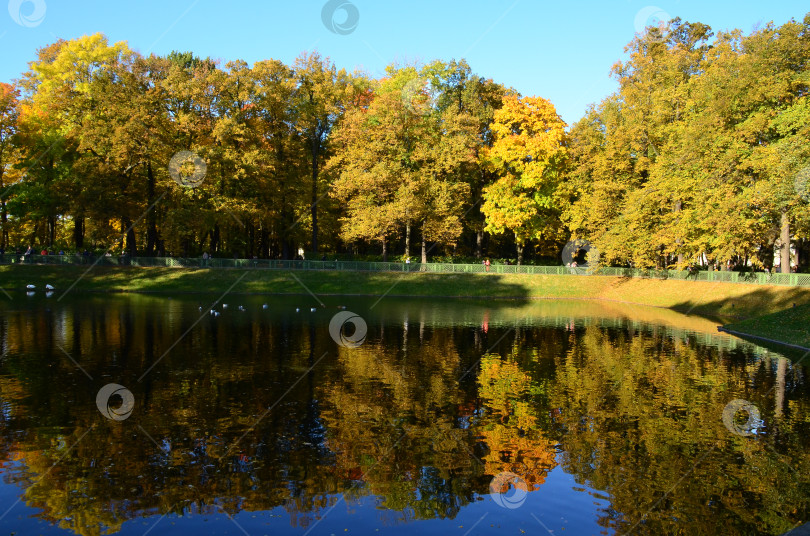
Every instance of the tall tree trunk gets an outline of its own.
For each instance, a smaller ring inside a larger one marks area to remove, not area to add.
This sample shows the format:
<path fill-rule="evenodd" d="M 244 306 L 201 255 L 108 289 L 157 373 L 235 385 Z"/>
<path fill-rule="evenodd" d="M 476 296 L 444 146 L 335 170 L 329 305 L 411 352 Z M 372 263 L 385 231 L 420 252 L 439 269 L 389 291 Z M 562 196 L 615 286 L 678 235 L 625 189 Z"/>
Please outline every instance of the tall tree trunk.
<path fill-rule="evenodd" d="M 524 246 L 516 236 L 517 261 L 517 265 L 522 265 L 523 260 Z"/>
<path fill-rule="evenodd" d="M 676 244 L 678 249 L 677 260 L 677 269 L 682 269 L 684 262 L 684 255 L 682 251 L 681 252 L 682 241 L 680 238 L 676 239 Z M 675 205 L 675 212 L 681 212 L 682 208 L 682 203 L 679 199 Z"/>
<path fill-rule="evenodd" d="M 410 222 L 409 220 L 406 224 L 405 245 L 405 256 L 406 258 L 410 256 L 410 247 L 411 231 L 411 227 Z"/>
<path fill-rule="evenodd" d="M 154 255 L 158 240 L 157 221 L 157 211 L 155 206 L 146 216 L 147 220 L 146 245 L 145 254 L 150 257 Z M 146 167 L 147 169 L 147 201 L 149 207 L 155 202 L 155 179 L 151 163 L 151 161 L 147 161 Z"/>
<path fill-rule="evenodd" d="M 762 259 L 764 267 L 770 272 L 773 272 L 774 268 L 775 261 L 773 252 L 775 248 L 776 239 L 771 240 L 768 240 L 766 244 L 763 246 L 762 251 L 764 254 L 764 259 Z"/>
<path fill-rule="evenodd" d="M 480 208 L 483 201 L 482 194 L 484 185 L 488 184 L 496 178 L 490 175 L 481 168 L 480 178 L 474 186 L 474 191 L 472 194 L 472 199 L 475 200 L 475 208 L 473 212 L 477 215 L 472 218 L 476 221 L 476 247 L 475 245 L 476 259 L 480 260 L 483 256 L 484 243 L 484 230 L 486 227 L 486 217 Z"/>
<path fill-rule="evenodd" d="M 382 260 L 383 262 L 387 262 L 388 258 L 387 257 L 387 238 L 384 236 L 381 237 L 382 247 Z"/>
<path fill-rule="evenodd" d="M 73 241 L 77 251 L 83 247 L 84 231 L 84 217 L 80 215 L 74 215 L 73 237 Z"/>
<path fill-rule="evenodd" d="M 219 250 L 220 230 L 218 224 L 215 224 L 213 230 L 211 234 L 210 243 L 210 247 L 211 251 L 209 253 L 213 255 L 215 253 Z"/>
<path fill-rule="evenodd" d="M 127 249 L 129 256 L 133 257 L 137 255 L 137 251 L 136 234 L 134 229 L 129 229 L 127 236 Z"/>
<path fill-rule="evenodd" d="M 127 216 L 121 219 L 121 225 L 122 239 L 124 242 L 122 245 L 122 249 L 127 251 L 130 256 L 135 256 L 136 252 L 136 236 L 133 228 L 131 228 L 132 224 L 131 220 Z"/>
<path fill-rule="evenodd" d="M 790 221 L 786 210 L 783 210 L 781 217 L 780 254 L 781 274 L 790 273 L 790 240 L 791 236 L 790 229 Z"/>
<path fill-rule="evenodd" d="M 423 233 L 422 232 L 421 243 L 421 263 L 426 265 L 427 261 L 427 256 L 426 241 Z"/>
<path fill-rule="evenodd" d="M 48 247 L 53 247 L 55 240 L 55 236 L 56 218 L 53 216 L 48 216 Z"/>
<path fill-rule="evenodd" d="M 320 142 L 318 136 L 313 136 L 312 141 L 312 203 L 311 207 L 312 229 L 312 251 L 317 254 L 318 250 L 318 221 L 317 217 L 318 191 L 318 177 L 319 173 L 318 164 L 318 157 L 320 150 Z"/>

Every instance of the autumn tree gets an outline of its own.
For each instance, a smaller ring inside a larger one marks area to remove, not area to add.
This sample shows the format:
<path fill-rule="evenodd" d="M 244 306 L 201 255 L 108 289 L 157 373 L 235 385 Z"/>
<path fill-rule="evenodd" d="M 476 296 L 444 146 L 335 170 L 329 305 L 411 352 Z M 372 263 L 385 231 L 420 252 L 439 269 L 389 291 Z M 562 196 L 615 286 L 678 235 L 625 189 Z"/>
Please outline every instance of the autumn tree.
<path fill-rule="evenodd" d="M 471 117 L 454 109 L 437 110 L 428 95 L 428 81 L 413 67 L 397 68 L 392 66 L 388 68 L 390 77 L 379 84 L 368 107 L 350 110 L 336 136 L 340 149 L 330 165 L 339 174 L 333 185 L 335 197 L 347 204 L 347 215 L 344 219 L 344 239 L 378 239 L 386 252 L 387 239 L 405 226 L 407 252 L 412 225 L 421 231 L 422 262 L 426 262 L 428 240 L 451 245 L 461 233 L 462 206 L 469 192 L 469 186 L 462 179 L 459 173 L 462 163 L 474 161 L 475 126 Z"/>
<path fill-rule="evenodd" d="M 779 252 L 781 273 L 791 273 L 791 245 L 796 234 L 793 222 L 807 221 L 807 177 L 810 167 L 810 130 L 808 130 L 810 81 L 807 70 L 810 65 L 810 15 L 801 23 L 791 21 L 777 28 L 770 25 L 745 39 L 746 58 L 752 64 L 750 69 L 762 83 L 762 89 L 752 95 L 750 113 L 742 125 L 743 141 L 750 146 L 752 171 L 764 184 L 760 189 L 761 194 L 760 205 L 775 218 L 774 226 L 779 228 Z M 802 231 L 806 238 L 808 229 L 805 225 Z"/>
<path fill-rule="evenodd" d="M 675 19 L 662 29 L 640 35 L 628 46 L 629 60 L 614 67 L 614 74 L 621 85 L 619 91 L 592 109 L 572 129 L 572 162 L 569 185 L 574 203 L 562 216 L 573 233 L 595 241 L 609 263 L 631 262 L 640 267 L 682 266 L 705 259 L 724 268 L 728 264 L 771 266 L 774 243 L 782 230 L 785 253 L 791 242 L 788 220 L 799 217 L 800 198 L 789 184 L 799 174 L 801 156 L 787 146 L 801 146 L 801 130 L 787 109 L 799 104 L 807 86 L 801 70 L 807 61 L 805 25 L 791 22 L 778 29 L 770 25 L 746 37 L 738 30 L 714 36 L 708 26 Z M 755 91 L 752 80 L 762 81 Z M 784 136 L 792 141 L 780 143 Z"/>
<path fill-rule="evenodd" d="M 19 112 L 19 90 L 10 84 L 0 83 L 0 227 L 0 248 L 5 249 L 8 244 L 8 228 L 7 189 L 14 180 L 13 167 L 17 161 L 18 155 L 18 146 L 14 141 L 14 137 L 18 130 Z"/>
<path fill-rule="evenodd" d="M 494 138 L 493 146 L 482 153 L 484 160 L 498 175 L 498 179 L 484 189 L 484 202 L 482 209 L 487 219 L 487 230 L 497 234 L 508 232 L 515 235 L 519 264 L 522 263 L 524 247 L 531 240 L 559 240 L 563 231 L 559 216 L 563 201 L 557 190 L 565 169 L 567 154 L 567 142 L 566 125 L 558 115 L 553 105 L 547 100 L 540 97 L 520 97 L 512 95 L 504 98 L 503 107 L 495 112 L 492 127 Z"/>
<path fill-rule="evenodd" d="M 352 99 L 355 88 L 352 78 L 344 69 L 338 70 L 328 58 L 323 58 L 317 53 L 299 55 L 293 66 L 293 75 L 297 81 L 294 110 L 296 127 L 306 145 L 309 159 L 311 194 L 310 214 L 312 231 L 311 250 L 317 254 L 319 245 L 318 236 L 318 219 L 319 203 L 326 193 L 320 194 L 324 187 L 321 183 L 320 172 L 328 153 L 327 143 L 330 133 Z"/>
<path fill-rule="evenodd" d="M 447 62 L 436 61 L 427 66 L 426 70 L 431 76 L 432 83 L 437 87 L 436 106 L 439 110 L 454 109 L 459 113 L 470 115 L 476 128 L 475 160 L 461 164 L 460 175 L 470 186 L 469 206 L 465 211 L 466 217 L 464 223 L 475 235 L 474 251 L 477 258 L 482 258 L 486 219 L 481 209 L 483 189 L 497 180 L 497 174 L 491 167 L 486 165 L 482 157 L 483 152 L 492 147 L 494 141 L 492 127 L 495 111 L 501 108 L 504 96 L 515 93 L 496 82 L 473 73 L 470 67 L 465 60 L 453 61 Z"/>
<path fill-rule="evenodd" d="M 685 23 L 676 18 L 664 28 L 655 28 L 635 38 L 626 48 L 630 60 L 614 65 L 613 73 L 619 84 L 619 91 L 591 109 L 571 130 L 571 166 L 569 190 L 575 201 L 562 215 L 573 234 L 596 242 L 608 262 L 630 262 L 646 267 L 666 264 L 668 258 L 676 256 L 680 265 L 695 246 L 688 240 L 694 236 L 690 214 L 695 208 L 691 202 L 693 195 L 699 197 L 697 185 L 706 178 L 700 174 L 700 158 L 695 158 L 693 137 L 684 133 L 694 122 L 694 89 L 689 82 L 706 67 L 704 62 L 712 32 L 706 25 Z"/>
<path fill-rule="evenodd" d="M 79 163 L 82 157 L 96 158 L 80 142 L 87 131 L 83 128 L 86 122 L 96 122 L 101 111 L 96 100 L 98 94 L 94 92 L 94 84 L 110 79 L 112 65 L 132 55 L 124 43 L 109 44 L 101 33 L 68 41 L 61 40 L 39 51 L 37 61 L 32 62 L 21 83 L 29 96 L 26 103 L 30 112 L 26 116 L 30 119 L 26 147 L 28 151 L 26 160 L 28 172 L 37 178 L 29 183 L 39 185 L 39 192 L 47 192 L 47 199 L 41 197 L 40 206 L 59 207 L 45 210 L 49 212 L 49 234 L 53 236 L 55 221 L 55 210 L 65 210 L 71 213 L 74 226 L 74 240 L 79 247 L 84 237 L 84 222 L 86 214 L 98 211 L 98 217 L 119 193 L 110 191 L 109 176 L 103 172 L 98 174 L 97 161 L 87 169 Z M 64 196 L 61 202 L 53 197 L 61 192 Z M 79 172 L 71 172 L 74 164 Z M 30 194 L 38 196 L 36 188 Z"/>
<path fill-rule="evenodd" d="M 446 254 L 482 256 L 486 238 L 491 253 L 501 255 L 515 242 L 521 264 L 532 252 L 555 253 L 568 238 L 585 238 L 596 245 L 607 263 L 648 268 L 683 267 L 690 263 L 771 267 L 778 245 L 782 270 L 788 272 L 795 250 L 802 269 L 810 264 L 808 85 L 809 17 L 778 26 L 768 24 L 747 35 L 738 30 L 714 34 L 709 26 L 677 19 L 634 37 L 612 72 L 619 90 L 593 106 L 568 130 L 550 102 L 538 97 L 522 97 L 497 82 L 475 74 L 463 59 L 390 67 L 379 81 L 343 70 L 317 53 L 303 54 L 290 66 L 278 60 L 217 62 L 189 51 L 144 57 L 99 34 L 55 42 L 39 50 L 18 84 L 0 86 L 0 246 L 28 244 L 107 248 L 116 244 L 129 253 L 199 255 L 205 250 L 217 255 L 293 258 L 299 249 L 344 251 L 349 247 L 388 255 L 394 241 L 410 256 L 413 241 L 420 242 L 423 262 L 432 247 L 443 246 Z M 193 152 L 208 166 L 204 181 L 194 189 L 178 185 L 169 177 L 168 162 L 181 151 Z"/>

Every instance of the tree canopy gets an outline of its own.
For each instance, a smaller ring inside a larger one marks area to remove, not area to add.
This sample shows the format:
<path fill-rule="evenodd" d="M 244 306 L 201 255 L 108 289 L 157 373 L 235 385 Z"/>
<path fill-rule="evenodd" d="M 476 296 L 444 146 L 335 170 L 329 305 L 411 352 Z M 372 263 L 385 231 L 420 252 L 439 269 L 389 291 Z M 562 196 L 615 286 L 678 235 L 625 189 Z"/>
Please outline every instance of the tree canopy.
<path fill-rule="evenodd" d="M 317 52 L 303 54 L 289 66 L 277 60 L 217 62 L 189 51 L 146 57 L 98 34 L 44 46 L 19 80 L 0 87 L 0 248 L 90 249 L 136 255 L 200 255 L 290 258 L 300 251 L 356 258 L 413 254 L 413 242 L 420 244 L 423 263 L 436 256 L 471 259 L 487 256 L 539 263 L 557 263 L 566 242 L 586 239 L 600 251 L 603 263 L 648 268 L 683 268 L 689 264 L 773 268 L 775 257 L 782 270 L 810 268 L 810 100 L 810 13 L 800 22 L 764 26 L 746 35 L 738 30 L 714 33 L 708 25 L 677 20 L 636 35 L 612 70 L 619 89 L 594 106 L 568 127 L 547 98 L 525 95 L 475 73 L 463 59 L 410 65 L 390 65 L 382 79 L 342 69 Z M 195 184 L 173 180 L 170 162 L 178 162 Z"/>

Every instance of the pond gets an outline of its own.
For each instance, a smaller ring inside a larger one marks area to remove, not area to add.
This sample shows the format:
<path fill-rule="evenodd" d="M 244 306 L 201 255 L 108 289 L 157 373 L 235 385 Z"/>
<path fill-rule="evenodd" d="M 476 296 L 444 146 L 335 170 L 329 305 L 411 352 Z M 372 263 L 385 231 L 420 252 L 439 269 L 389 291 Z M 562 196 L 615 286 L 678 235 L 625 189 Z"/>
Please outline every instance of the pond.
<path fill-rule="evenodd" d="M 0 534 L 247 534 L 251 535 L 366 534 L 477 535 L 500 534 L 781 534 L 808 518 L 810 496 L 810 393 L 805 363 L 716 332 L 715 322 L 666 310 L 590 301 L 471 301 L 229 295 L 212 307 L 218 296 L 159 297 L 114 295 L 70 295 L 62 300 L 39 292 L 0 301 Z"/>

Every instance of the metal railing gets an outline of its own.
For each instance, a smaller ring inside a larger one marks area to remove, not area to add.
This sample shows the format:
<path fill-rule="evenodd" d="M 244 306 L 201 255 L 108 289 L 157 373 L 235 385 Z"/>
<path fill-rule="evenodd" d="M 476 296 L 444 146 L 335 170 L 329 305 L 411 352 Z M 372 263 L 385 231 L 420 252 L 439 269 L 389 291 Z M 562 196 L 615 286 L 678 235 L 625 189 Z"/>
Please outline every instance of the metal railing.
<path fill-rule="evenodd" d="M 344 261 L 285 260 L 266 259 L 190 258 L 109 256 L 99 257 L 76 255 L 36 255 L 24 256 L 6 253 L 0 257 L 0 264 L 73 265 L 83 265 L 149 267 L 218 268 L 342 271 L 446 273 L 478 273 L 548 275 L 583 275 L 659 279 L 666 279 L 793 286 L 810 286 L 810 274 L 800 273 L 787 274 L 760 272 L 661 270 L 645 270 L 610 267 L 578 267 L 492 264 L 488 269 L 482 264 L 424 263 Z"/>

